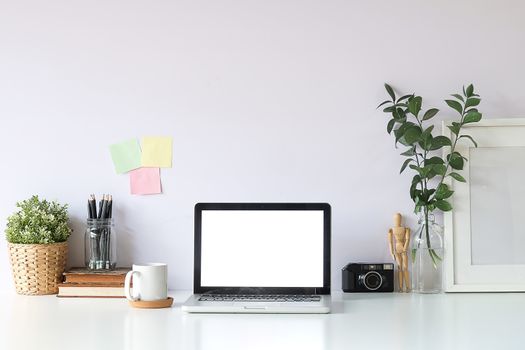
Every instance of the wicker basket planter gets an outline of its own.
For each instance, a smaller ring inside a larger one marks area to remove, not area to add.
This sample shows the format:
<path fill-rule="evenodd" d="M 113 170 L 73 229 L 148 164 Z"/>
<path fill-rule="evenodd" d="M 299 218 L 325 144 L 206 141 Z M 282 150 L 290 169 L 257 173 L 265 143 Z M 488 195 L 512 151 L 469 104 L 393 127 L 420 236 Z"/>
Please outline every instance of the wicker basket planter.
<path fill-rule="evenodd" d="M 9 254 L 16 291 L 18 294 L 31 295 L 39 295 L 54 294 L 58 293 L 58 285 L 62 279 L 62 275 L 65 269 L 68 247 L 67 241 L 62 243 L 42 244 L 18 244 L 8 243 Z"/>

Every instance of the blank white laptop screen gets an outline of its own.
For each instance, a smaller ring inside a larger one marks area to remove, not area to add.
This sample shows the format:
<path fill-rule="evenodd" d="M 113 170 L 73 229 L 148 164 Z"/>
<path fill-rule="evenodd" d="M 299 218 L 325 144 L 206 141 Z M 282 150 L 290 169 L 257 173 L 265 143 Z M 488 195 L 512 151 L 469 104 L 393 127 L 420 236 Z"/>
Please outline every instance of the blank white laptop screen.
<path fill-rule="evenodd" d="M 230 287 L 323 287 L 323 242 L 324 214 L 322 210 L 203 210 L 201 226 L 201 286 Z"/>

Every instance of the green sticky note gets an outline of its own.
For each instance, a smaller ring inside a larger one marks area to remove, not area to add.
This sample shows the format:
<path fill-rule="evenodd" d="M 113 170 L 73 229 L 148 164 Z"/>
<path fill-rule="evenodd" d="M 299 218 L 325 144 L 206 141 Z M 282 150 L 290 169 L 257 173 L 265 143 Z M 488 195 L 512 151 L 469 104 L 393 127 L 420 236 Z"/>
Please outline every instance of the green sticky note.
<path fill-rule="evenodd" d="M 143 167 L 153 167 L 168 168 L 172 167 L 172 137 L 143 137 L 142 140 L 142 163 L 141 161 Z"/>
<path fill-rule="evenodd" d="M 118 143 L 110 145 L 110 151 L 113 162 L 117 173 L 121 174 L 141 167 L 141 151 L 139 143 L 136 139 L 132 139 Z"/>

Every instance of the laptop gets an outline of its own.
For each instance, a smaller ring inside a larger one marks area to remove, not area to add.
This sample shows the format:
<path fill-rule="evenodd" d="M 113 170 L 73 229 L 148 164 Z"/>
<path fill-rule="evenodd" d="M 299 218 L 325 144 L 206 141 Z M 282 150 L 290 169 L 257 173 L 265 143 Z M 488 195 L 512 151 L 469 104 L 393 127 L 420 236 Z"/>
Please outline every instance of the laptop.
<path fill-rule="evenodd" d="M 330 282 L 331 206 L 325 203 L 199 203 L 195 206 L 194 247 L 194 294 L 182 305 L 182 310 L 191 313 L 330 313 Z"/>

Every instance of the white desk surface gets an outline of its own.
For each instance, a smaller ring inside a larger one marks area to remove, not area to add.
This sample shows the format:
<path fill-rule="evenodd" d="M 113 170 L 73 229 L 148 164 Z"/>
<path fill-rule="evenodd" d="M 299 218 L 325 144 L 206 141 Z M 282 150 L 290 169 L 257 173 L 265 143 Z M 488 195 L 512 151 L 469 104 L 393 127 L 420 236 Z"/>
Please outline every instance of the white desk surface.
<path fill-rule="evenodd" d="M 324 315 L 217 314 L 185 314 L 179 308 L 191 292 L 170 292 L 176 302 L 171 309 L 146 310 L 130 308 L 125 299 L 68 299 L 52 296 L 30 297 L 11 294 L 2 294 L 3 301 L 0 308 L 0 349 L 76 349 L 102 350 L 135 349 L 153 350 L 160 349 L 201 349 L 205 350 L 310 349 L 494 349 L 502 350 L 525 349 L 525 294 L 451 294 L 429 295 L 407 294 L 345 294 L 337 292 L 333 293 L 333 313 Z"/>

